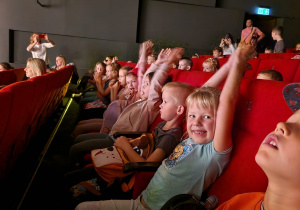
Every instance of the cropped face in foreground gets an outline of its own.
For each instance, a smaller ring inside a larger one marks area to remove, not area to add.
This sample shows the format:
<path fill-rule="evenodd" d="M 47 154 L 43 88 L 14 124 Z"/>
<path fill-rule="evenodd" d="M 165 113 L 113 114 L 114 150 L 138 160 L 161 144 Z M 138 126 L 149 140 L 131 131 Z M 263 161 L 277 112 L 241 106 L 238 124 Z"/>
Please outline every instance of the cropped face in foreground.
<path fill-rule="evenodd" d="M 215 121 L 214 113 L 212 109 L 202 107 L 195 103 L 193 103 L 188 107 L 187 118 L 187 130 L 190 138 L 191 137 L 192 138 L 194 142 L 200 144 L 204 144 L 208 143 L 213 140 L 214 135 Z"/>
<path fill-rule="evenodd" d="M 264 170 L 267 175 L 269 179 L 274 177 L 282 179 L 298 181 L 300 187 L 299 179 L 300 173 L 300 111 L 298 110 L 285 122 L 278 123 L 274 131 L 269 134 L 264 140 L 261 145 L 256 155 L 255 159 L 259 166 Z"/>

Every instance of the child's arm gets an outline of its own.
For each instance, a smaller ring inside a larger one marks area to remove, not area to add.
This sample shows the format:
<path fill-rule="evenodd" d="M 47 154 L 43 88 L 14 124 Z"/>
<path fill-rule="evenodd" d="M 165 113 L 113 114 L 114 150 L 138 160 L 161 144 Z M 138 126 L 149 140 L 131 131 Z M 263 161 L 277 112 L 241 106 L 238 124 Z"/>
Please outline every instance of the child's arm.
<path fill-rule="evenodd" d="M 234 114 L 239 92 L 239 88 L 244 68 L 247 62 L 247 58 L 249 57 L 249 53 L 253 53 L 254 47 L 249 45 L 245 45 L 241 47 L 238 47 L 236 51 L 232 54 L 232 58 L 230 62 L 230 71 L 220 96 L 218 109 L 216 116 L 217 116 L 216 121 L 215 133 L 214 138 L 214 147 L 217 152 L 221 152 L 226 150 L 232 146 L 232 142 L 231 131 L 233 122 Z"/>
<path fill-rule="evenodd" d="M 153 43 L 151 41 L 147 41 L 143 43 L 142 42 L 140 49 L 140 57 L 138 63 L 138 93 L 140 96 L 140 92 L 143 84 L 143 80 L 146 69 L 147 61 L 147 57 L 152 51 Z"/>
<path fill-rule="evenodd" d="M 110 95 L 111 101 L 112 102 L 116 100 L 118 100 L 118 92 L 120 91 L 118 91 L 120 88 L 120 83 L 118 81 L 115 83 L 111 82 L 109 86 L 111 90 L 111 91 Z"/>
<path fill-rule="evenodd" d="M 163 150 L 164 149 L 159 148 L 155 149 L 153 153 L 146 159 L 139 155 L 134 151 L 132 147 L 128 141 L 129 139 L 123 136 L 121 136 L 115 140 L 114 146 L 115 146 L 123 150 L 131 162 L 160 162 L 165 158 L 166 154 Z"/>
<path fill-rule="evenodd" d="M 105 90 L 104 87 L 104 83 L 103 85 L 104 80 L 103 82 L 102 77 L 99 73 L 96 72 L 94 76 L 95 81 L 96 83 L 97 89 L 101 96 L 105 96 L 109 94 L 110 94 L 111 88 L 109 87 L 108 86 Z"/>

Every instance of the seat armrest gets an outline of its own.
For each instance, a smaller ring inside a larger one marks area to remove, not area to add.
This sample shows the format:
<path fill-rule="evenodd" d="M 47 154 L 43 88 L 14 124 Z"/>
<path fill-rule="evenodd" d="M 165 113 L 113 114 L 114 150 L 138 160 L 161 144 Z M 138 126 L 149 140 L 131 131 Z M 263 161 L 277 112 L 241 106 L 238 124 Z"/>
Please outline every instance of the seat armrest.
<path fill-rule="evenodd" d="M 115 139 L 121 136 L 124 136 L 128 138 L 136 138 L 141 136 L 144 132 L 117 132 L 113 134 L 113 136 Z"/>
<path fill-rule="evenodd" d="M 139 171 L 143 171 L 147 172 L 152 171 L 156 171 L 157 169 L 161 164 L 161 162 L 130 162 L 132 163 L 127 163 L 123 165 L 123 172 L 126 173 Z"/>

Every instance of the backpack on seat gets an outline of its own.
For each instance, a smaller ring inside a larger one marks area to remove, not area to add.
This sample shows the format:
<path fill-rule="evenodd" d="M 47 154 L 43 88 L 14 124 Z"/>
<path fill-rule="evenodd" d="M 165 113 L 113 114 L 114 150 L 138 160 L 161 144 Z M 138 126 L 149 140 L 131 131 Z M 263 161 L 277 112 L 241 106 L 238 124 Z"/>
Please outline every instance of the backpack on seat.
<path fill-rule="evenodd" d="M 96 149 L 91 151 L 91 155 L 94 167 L 98 175 L 108 183 L 108 185 L 112 184 L 116 178 L 122 178 L 128 176 L 134 172 L 126 173 L 123 172 L 123 165 L 130 162 L 124 151 L 114 146 L 106 148 L 102 149 Z M 134 150 L 141 156 L 146 159 L 150 156 L 153 151 L 154 147 L 154 141 L 153 137 L 151 133 L 147 134 L 140 135 L 140 137 L 130 140 L 129 142 Z M 124 183 L 122 186 L 123 191 L 125 192 L 131 189 L 134 183 L 134 175 L 129 182 L 129 184 Z"/>

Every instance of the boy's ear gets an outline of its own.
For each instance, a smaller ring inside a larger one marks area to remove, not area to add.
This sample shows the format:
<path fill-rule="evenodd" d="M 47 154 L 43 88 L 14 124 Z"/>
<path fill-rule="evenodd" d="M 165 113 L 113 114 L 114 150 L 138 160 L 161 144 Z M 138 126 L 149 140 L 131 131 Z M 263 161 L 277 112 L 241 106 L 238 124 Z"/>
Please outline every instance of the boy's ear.
<path fill-rule="evenodd" d="M 181 105 L 180 104 L 177 108 L 177 115 L 180 115 L 185 113 L 185 107 Z"/>
<path fill-rule="evenodd" d="M 191 68 L 191 66 L 189 66 L 188 65 L 187 70 L 190 70 Z"/>

